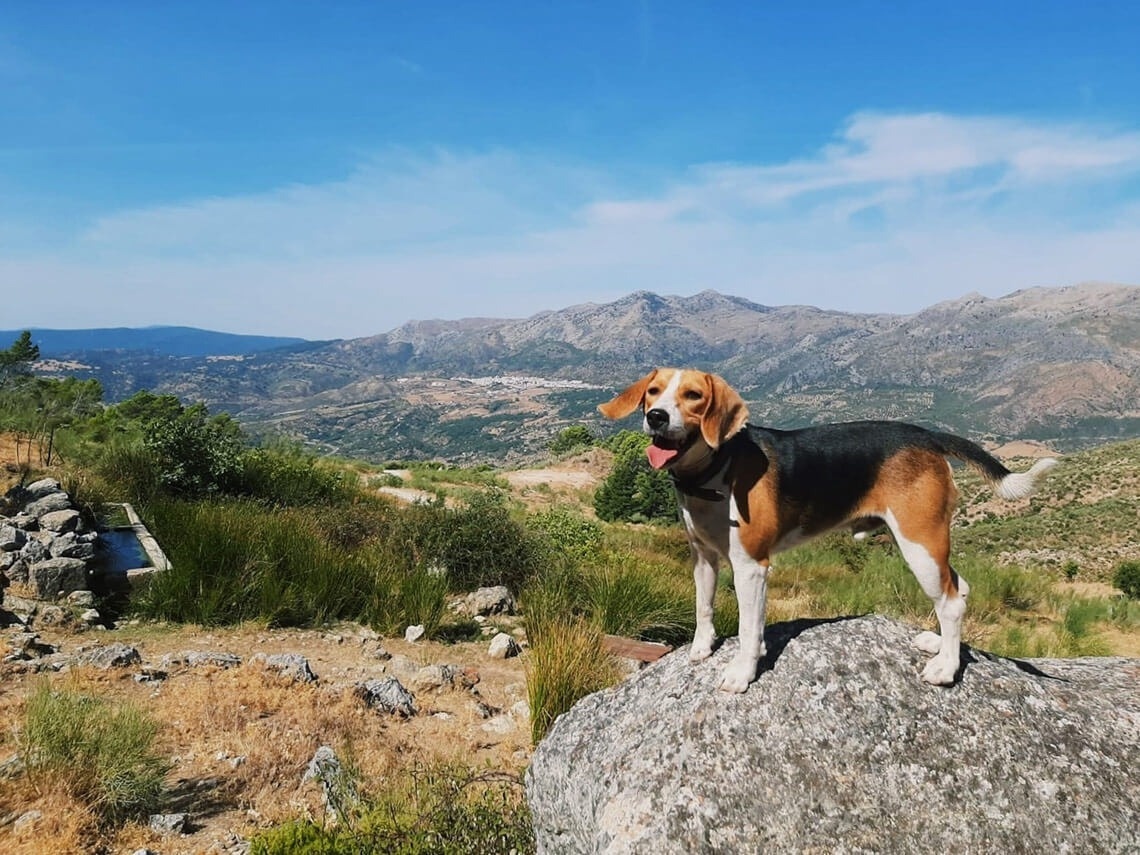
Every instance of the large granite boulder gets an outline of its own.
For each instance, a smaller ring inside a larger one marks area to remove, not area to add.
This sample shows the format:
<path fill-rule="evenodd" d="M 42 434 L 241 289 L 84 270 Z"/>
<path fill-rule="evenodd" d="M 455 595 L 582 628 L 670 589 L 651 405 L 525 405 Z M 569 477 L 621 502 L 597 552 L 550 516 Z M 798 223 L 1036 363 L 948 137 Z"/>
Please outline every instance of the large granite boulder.
<path fill-rule="evenodd" d="M 733 638 L 704 663 L 690 665 L 686 648 L 662 659 L 616 687 L 584 698 L 558 720 L 537 748 L 525 781 L 540 853 L 847 852 L 1140 852 L 1140 660 L 1109 658 L 1014 661 L 965 648 L 960 682 L 949 688 L 928 686 L 918 676 L 926 656 L 908 645 L 916 630 L 892 619 L 869 617 L 826 621 L 800 621 L 769 626 L 767 668 L 743 696 L 717 691 L 721 671 L 737 647 Z"/>

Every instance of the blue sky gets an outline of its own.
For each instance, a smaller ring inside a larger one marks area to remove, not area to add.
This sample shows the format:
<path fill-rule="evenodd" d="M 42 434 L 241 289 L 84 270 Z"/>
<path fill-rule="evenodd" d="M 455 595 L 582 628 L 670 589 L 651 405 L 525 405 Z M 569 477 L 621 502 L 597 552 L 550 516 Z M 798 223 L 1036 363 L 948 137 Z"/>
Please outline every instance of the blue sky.
<path fill-rule="evenodd" d="M 228 331 L 332 338 L 382 333 L 410 319 L 525 316 L 582 302 L 610 301 L 637 289 L 684 295 L 711 288 L 771 305 L 803 303 L 844 310 L 908 312 L 974 291 L 996 297 L 1020 288 L 1094 281 L 1140 282 L 1140 2 L 899 2 L 597 3 L 69 2 L 8 1 L 0 17 L 0 328 L 183 324 Z"/>

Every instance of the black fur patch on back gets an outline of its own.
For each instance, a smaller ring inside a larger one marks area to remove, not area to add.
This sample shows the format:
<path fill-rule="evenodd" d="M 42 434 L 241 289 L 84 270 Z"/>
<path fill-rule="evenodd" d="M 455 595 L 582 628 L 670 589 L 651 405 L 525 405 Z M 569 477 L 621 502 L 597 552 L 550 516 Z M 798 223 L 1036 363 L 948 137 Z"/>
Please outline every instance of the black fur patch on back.
<path fill-rule="evenodd" d="M 783 511 L 794 515 L 787 523 L 810 534 L 832 527 L 850 516 L 857 504 L 872 488 L 885 461 L 905 448 L 923 448 L 942 454 L 946 452 L 933 433 L 923 428 L 906 423 L 883 421 L 862 421 L 822 425 L 794 430 L 781 430 L 748 425 L 747 437 L 762 449 L 775 465 Z"/>

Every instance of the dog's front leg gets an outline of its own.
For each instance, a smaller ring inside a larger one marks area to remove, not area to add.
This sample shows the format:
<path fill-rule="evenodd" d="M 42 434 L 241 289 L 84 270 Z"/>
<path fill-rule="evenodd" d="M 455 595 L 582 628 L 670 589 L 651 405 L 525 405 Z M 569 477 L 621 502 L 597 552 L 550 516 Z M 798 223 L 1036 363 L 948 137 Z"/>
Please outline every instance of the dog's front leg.
<path fill-rule="evenodd" d="M 743 549 L 738 542 L 733 542 L 731 557 L 739 613 L 739 650 L 725 670 L 720 688 L 725 691 L 740 693 L 745 691 L 750 683 L 755 679 L 759 661 L 766 653 L 763 637 L 765 622 L 767 583 L 769 565 L 767 560 L 756 560 Z"/>
<path fill-rule="evenodd" d="M 706 659 L 711 655 L 715 637 L 715 631 L 713 622 L 715 593 L 719 560 L 715 554 L 694 546 L 692 552 L 694 563 L 694 577 L 696 596 L 696 628 L 689 654 L 690 662 L 697 662 Z"/>

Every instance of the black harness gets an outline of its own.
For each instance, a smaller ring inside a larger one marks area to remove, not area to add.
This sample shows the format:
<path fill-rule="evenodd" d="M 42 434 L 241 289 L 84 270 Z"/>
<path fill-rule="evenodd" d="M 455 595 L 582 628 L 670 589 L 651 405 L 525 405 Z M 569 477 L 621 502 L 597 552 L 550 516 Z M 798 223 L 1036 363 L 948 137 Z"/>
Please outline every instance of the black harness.
<path fill-rule="evenodd" d="M 708 501 L 725 501 L 728 497 L 728 491 L 714 489 L 707 486 L 713 481 L 729 466 L 740 442 L 740 437 L 748 437 L 748 427 L 721 445 L 711 456 L 707 464 L 698 474 L 686 477 L 682 477 L 670 471 L 670 477 L 674 487 L 680 494 Z"/>

